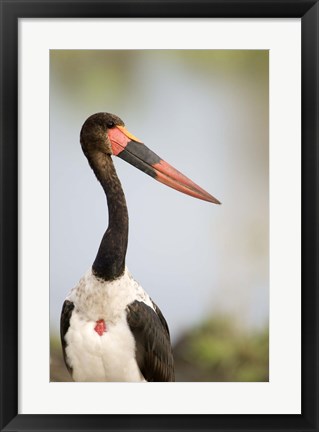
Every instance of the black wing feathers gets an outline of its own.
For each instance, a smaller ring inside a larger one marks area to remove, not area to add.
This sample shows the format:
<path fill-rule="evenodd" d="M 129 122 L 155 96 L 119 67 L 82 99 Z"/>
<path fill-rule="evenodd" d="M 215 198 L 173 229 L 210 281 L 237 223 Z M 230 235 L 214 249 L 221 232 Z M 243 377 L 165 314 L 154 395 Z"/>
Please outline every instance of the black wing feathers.
<path fill-rule="evenodd" d="M 72 374 L 72 370 L 67 363 L 66 352 L 65 353 L 66 345 L 65 336 L 67 332 L 70 325 L 70 321 L 73 309 L 74 309 L 74 304 L 71 302 L 65 299 L 62 309 L 60 324 L 60 334 L 63 353 L 64 360 L 67 367 L 70 373 Z"/>
<path fill-rule="evenodd" d="M 169 328 L 165 319 L 161 311 L 155 303 L 154 303 L 151 298 L 151 301 L 156 312 L 160 320 L 168 335 L 170 338 Z"/>
<path fill-rule="evenodd" d="M 155 311 L 143 302 L 135 301 L 127 306 L 127 320 L 136 342 L 136 355 L 138 365 L 145 379 L 150 382 L 171 381 L 175 381 L 174 372 L 174 364 L 168 327 L 164 317 L 158 307 L 153 302 Z"/>

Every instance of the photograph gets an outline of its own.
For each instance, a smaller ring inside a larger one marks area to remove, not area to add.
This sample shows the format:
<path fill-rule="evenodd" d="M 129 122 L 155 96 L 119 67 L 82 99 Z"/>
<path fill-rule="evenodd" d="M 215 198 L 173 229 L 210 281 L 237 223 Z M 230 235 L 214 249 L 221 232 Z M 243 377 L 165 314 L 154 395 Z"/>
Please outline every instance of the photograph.
<path fill-rule="evenodd" d="M 269 50 L 149 49 L 113 50 L 51 49 L 49 54 L 50 142 L 50 363 L 50 382 L 269 382 Z"/>

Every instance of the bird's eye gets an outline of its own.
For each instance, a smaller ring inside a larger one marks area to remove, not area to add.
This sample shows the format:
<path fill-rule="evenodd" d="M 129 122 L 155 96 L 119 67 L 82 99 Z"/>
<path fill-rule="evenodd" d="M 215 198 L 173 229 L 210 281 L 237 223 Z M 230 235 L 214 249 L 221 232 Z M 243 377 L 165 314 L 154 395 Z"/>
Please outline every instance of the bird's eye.
<path fill-rule="evenodd" d="M 109 121 L 107 124 L 107 128 L 111 128 L 115 126 L 113 125 L 115 125 L 113 121 Z"/>

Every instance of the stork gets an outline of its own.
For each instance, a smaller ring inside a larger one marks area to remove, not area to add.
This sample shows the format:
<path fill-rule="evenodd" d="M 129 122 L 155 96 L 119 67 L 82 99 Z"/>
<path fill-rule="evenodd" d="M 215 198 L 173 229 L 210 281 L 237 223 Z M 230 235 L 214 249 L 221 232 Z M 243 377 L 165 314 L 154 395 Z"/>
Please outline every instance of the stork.
<path fill-rule="evenodd" d="M 60 330 L 64 361 L 74 381 L 107 382 L 130 382 L 175 381 L 173 356 L 168 325 L 163 315 L 158 307 L 129 272 L 125 264 L 125 260 L 128 241 L 128 213 L 124 193 L 112 160 L 112 155 L 119 157 L 161 182 L 188 195 L 216 204 L 220 202 L 158 156 L 126 129 L 122 120 L 115 115 L 107 113 L 98 113 L 89 117 L 82 126 L 80 137 L 82 149 L 105 193 L 108 207 L 108 226 L 104 234 L 92 266 L 71 291 L 64 302 L 61 315 Z"/>

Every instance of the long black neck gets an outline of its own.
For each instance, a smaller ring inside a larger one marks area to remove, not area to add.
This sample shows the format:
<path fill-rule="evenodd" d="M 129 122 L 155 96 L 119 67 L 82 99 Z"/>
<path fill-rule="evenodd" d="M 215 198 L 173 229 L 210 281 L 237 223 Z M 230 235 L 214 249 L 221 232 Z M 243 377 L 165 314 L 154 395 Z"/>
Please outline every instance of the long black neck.
<path fill-rule="evenodd" d="M 111 157 L 98 151 L 90 155 L 89 162 L 103 188 L 106 195 L 108 207 L 109 223 L 107 230 L 104 234 L 96 257 L 92 267 L 93 272 L 96 276 L 105 280 L 112 280 L 122 275 L 125 269 L 125 261 L 128 239 L 128 213 L 124 193 L 113 163 Z"/>

